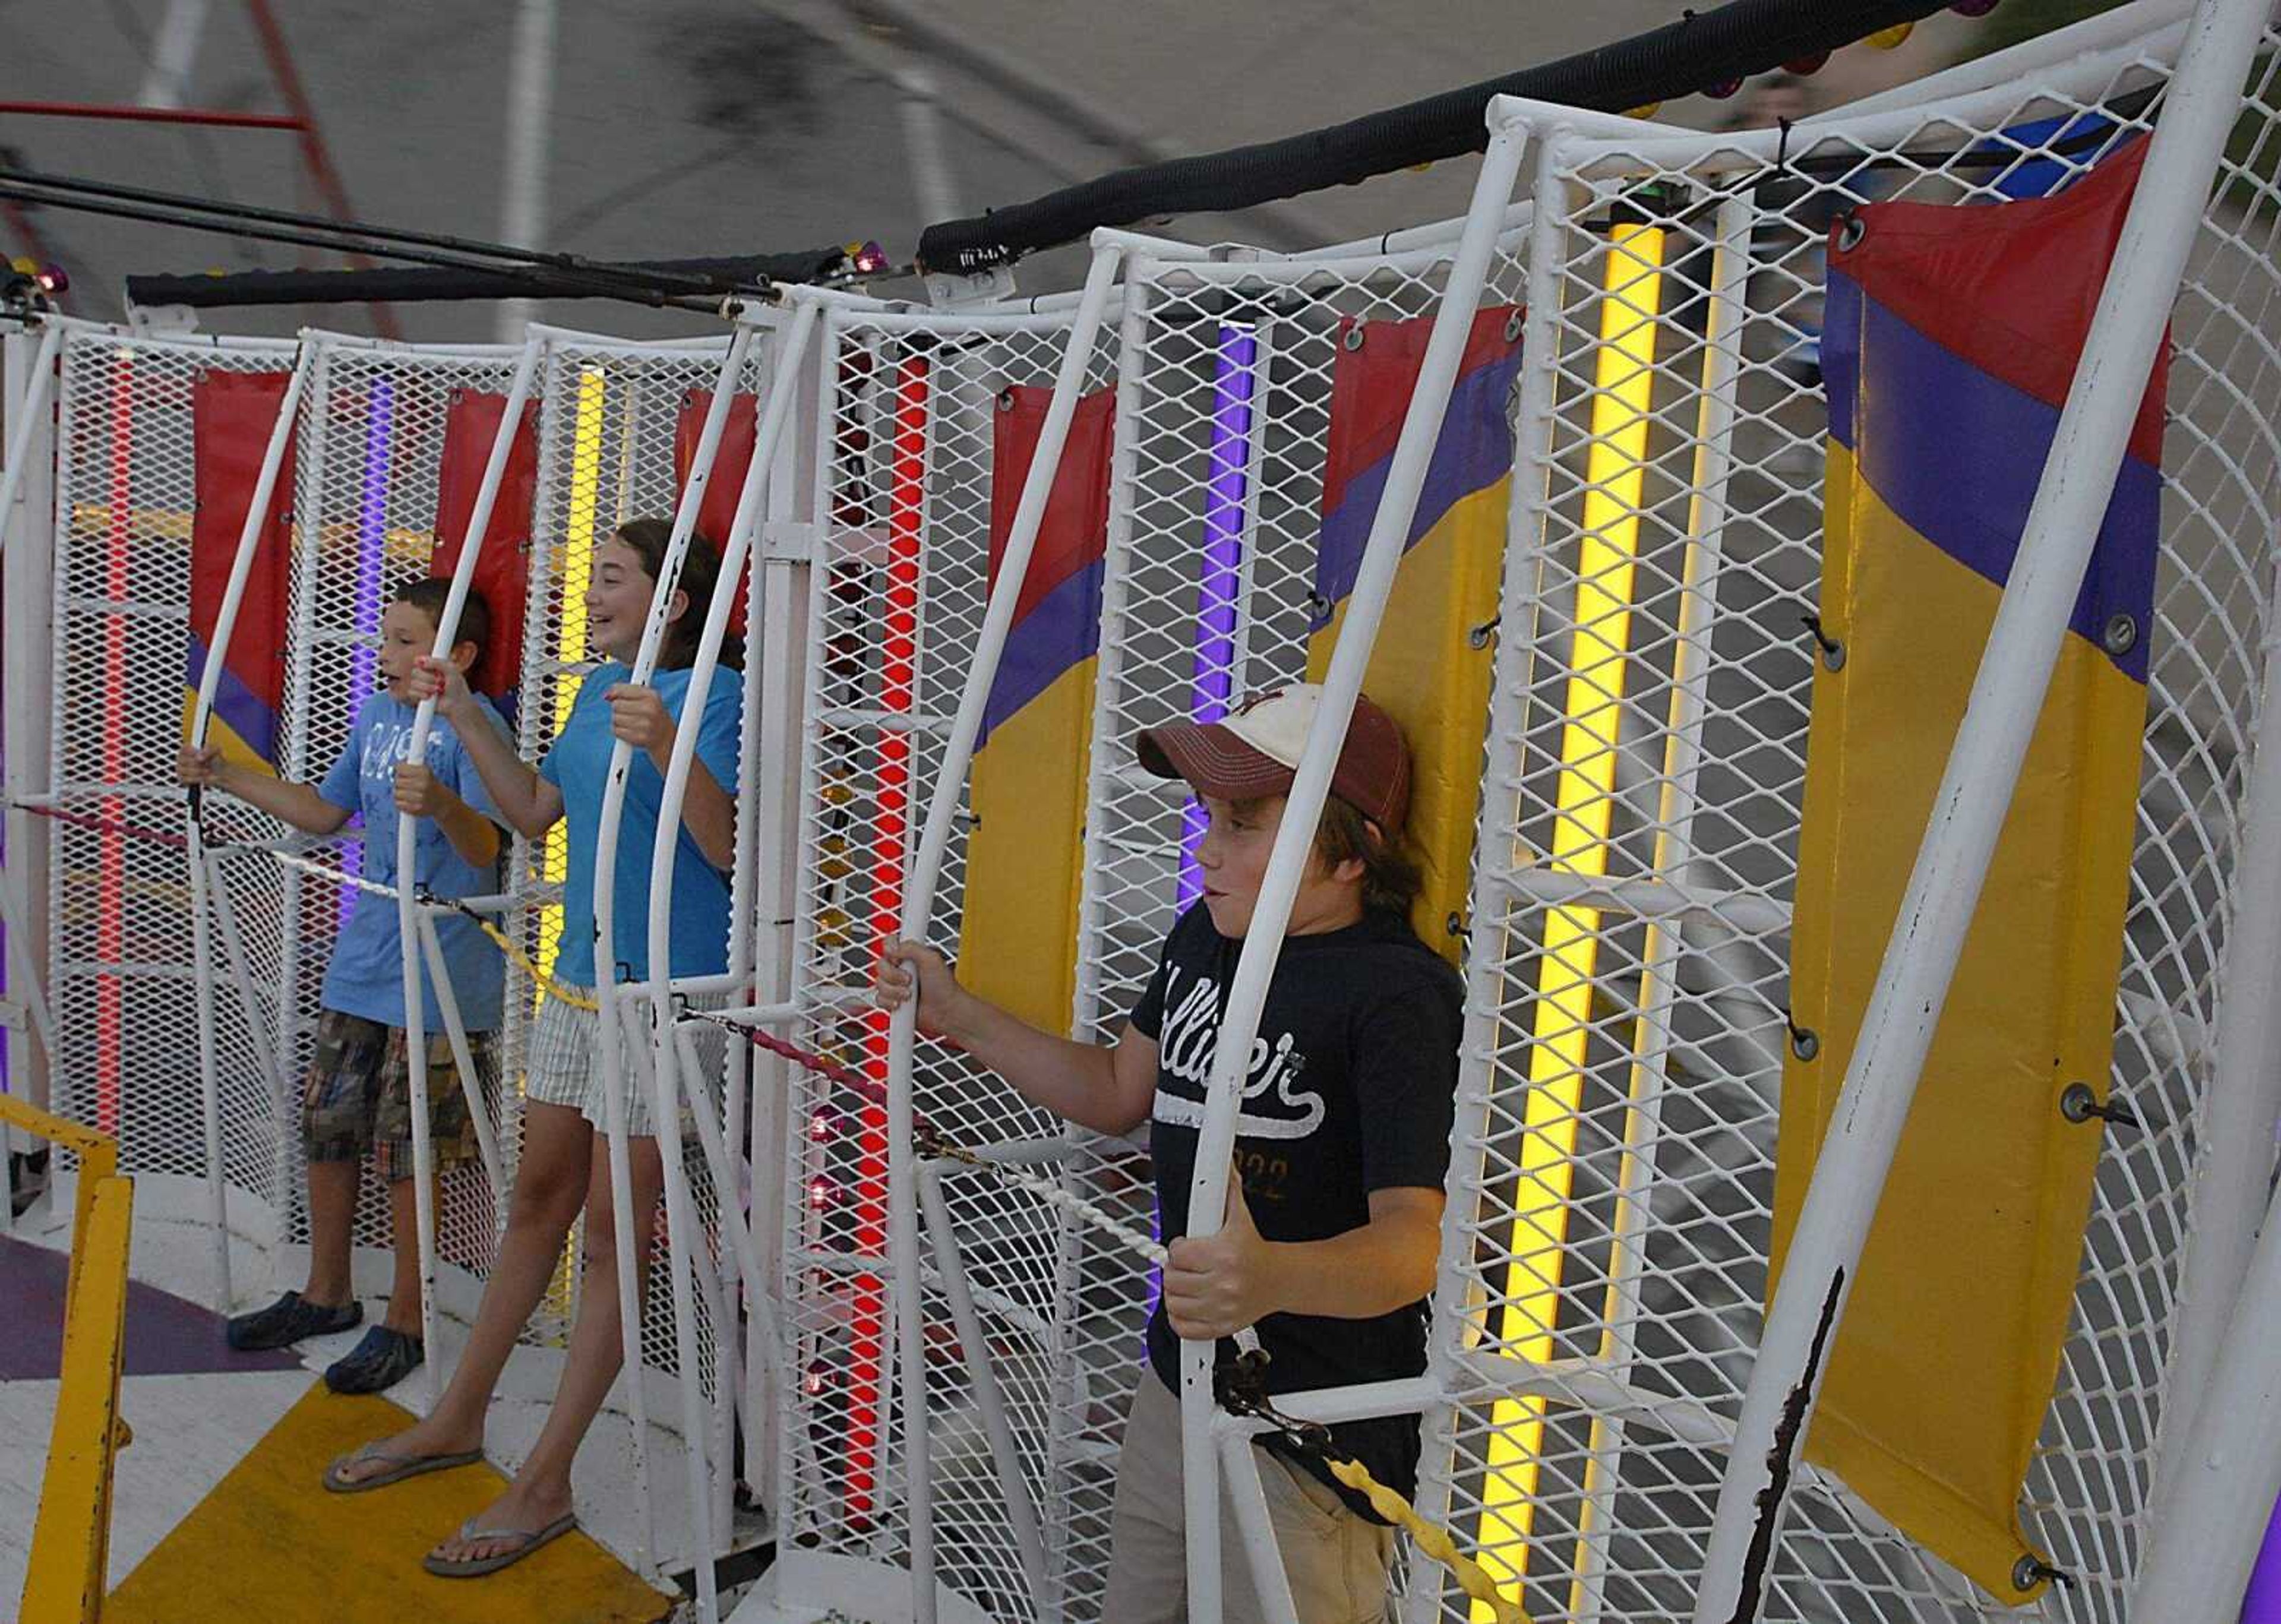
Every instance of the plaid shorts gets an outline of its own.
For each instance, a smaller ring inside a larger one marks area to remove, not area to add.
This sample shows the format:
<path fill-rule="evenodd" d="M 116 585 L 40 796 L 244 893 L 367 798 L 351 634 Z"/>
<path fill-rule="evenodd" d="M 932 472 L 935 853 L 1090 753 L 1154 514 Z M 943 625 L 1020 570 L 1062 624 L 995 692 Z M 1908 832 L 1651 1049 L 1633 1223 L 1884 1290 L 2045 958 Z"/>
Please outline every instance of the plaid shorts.
<path fill-rule="evenodd" d="M 525 1063 L 526 1099 L 578 1110 L 598 1133 L 607 1131 L 607 1113 L 598 1051 L 599 1013 L 574 1008 L 559 998 L 549 997 L 539 1009 L 531 1028 Z M 628 994 L 619 999 L 621 1076 L 625 1081 L 629 1134 L 653 1138 L 656 1133 L 649 1102 L 652 1071 L 647 1001 Z M 727 1035 L 718 1027 L 701 1027 L 692 1033 L 701 1082 L 711 1087 L 718 1083 Z M 717 1009 L 727 1006 L 727 994 L 692 995 L 684 1001 L 691 1009 Z M 685 1094 L 682 1109 L 685 1140 L 695 1137 Z M 592 997 L 592 987 L 568 987 L 581 997 Z M 638 1031 L 638 1041 L 627 1041 L 627 1034 Z"/>
<path fill-rule="evenodd" d="M 413 1177 L 408 1059 L 405 1030 L 336 1010 L 321 1010 L 316 1031 L 316 1052 L 305 1084 L 301 1116 L 305 1157 L 312 1163 L 357 1160 L 369 1151 L 383 1180 Z M 429 1040 L 428 1077 L 432 1158 L 438 1170 L 463 1164 L 476 1156 L 476 1138 L 448 1037 L 438 1033 Z M 472 1032 L 467 1040 L 480 1077 L 491 1073 L 493 1033 Z"/>

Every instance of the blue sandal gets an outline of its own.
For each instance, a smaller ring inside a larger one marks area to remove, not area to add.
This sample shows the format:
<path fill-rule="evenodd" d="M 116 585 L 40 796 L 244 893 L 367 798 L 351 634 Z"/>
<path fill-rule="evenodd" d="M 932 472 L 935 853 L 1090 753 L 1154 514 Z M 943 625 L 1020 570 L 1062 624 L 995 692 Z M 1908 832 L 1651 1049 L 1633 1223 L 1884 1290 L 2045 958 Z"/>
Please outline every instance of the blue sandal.
<path fill-rule="evenodd" d="M 396 1384 L 424 1362 L 422 1340 L 381 1325 L 370 1327 L 354 1349 L 324 1371 L 324 1380 L 330 1391 L 342 1395 L 379 1393 Z"/>
<path fill-rule="evenodd" d="M 353 1299 L 343 1305 L 332 1306 L 311 1303 L 296 1291 L 288 1291 L 267 1307 L 233 1318 L 227 1322 L 226 1339 L 230 1349 L 244 1351 L 265 1351 L 284 1348 L 305 1339 L 349 1330 L 362 1321 L 362 1303 Z"/>

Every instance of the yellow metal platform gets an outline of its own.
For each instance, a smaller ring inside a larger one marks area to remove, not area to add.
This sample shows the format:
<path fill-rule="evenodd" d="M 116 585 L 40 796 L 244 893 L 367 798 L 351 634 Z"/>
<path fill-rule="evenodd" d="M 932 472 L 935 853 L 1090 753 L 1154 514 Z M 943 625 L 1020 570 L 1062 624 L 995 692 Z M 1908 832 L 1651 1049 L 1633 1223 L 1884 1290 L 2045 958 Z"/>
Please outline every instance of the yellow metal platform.
<path fill-rule="evenodd" d="M 364 1495 L 335 1495 L 321 1488 L 322 1470 L 334 1457 L 409 1424 L 407 1412 L 382 1398 L 335 1396 L 318 1382 L 114 1589 L 104 1607 L 105 1624 L 190 1624 L 197 1620 L 323 1620 L 343 1624 L 654 1624 L 671 1612 L 674 1598 L 651 1587 L 583 1533 L 573 1532 L 499 1574 L 473 1581 L 433 1578 L 420 1565 L 424 1551 L 494 1499 L 504 1482 L 488 1464 L 429 1474 Z"/>

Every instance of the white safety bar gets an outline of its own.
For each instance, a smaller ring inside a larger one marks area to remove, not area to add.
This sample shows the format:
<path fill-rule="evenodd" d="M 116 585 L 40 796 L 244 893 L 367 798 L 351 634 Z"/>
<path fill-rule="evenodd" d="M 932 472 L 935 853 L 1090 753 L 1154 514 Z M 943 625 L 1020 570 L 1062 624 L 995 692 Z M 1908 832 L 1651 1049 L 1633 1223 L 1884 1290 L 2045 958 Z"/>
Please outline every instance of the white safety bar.
<path fill-rule="evenodd" d="M 677 1029 L 670 958 L 674 864 L 700 723 L 790 409 L 798 396 L 797 375 L 820 313 L 815 302 L 800 300 L 771 364 L 771 380 L 702 628 L 664 776 L 649 868 L 648 978 L 655 1056 L 653 1111 L 661 1148 L 669 1217 L 669 1247 L 684 1419 L 684 1447 L 692 1499 L 699 1617 L 707 1624 L 717 1618 L 718 1602 L 713 1556 L 714 1521 L 700 1510 L 710 1502 L 710 1474 L 702 1434 L 692 1270 L 692 1255 L 701 1252 L 701 1239 L 682 1159 L 679 1105 L 685 1091 L 721 1204 L 721 1222 L 731 1236 L 731 1262 L 751 1304 L 761 1304 L 766 1278 L 738 1202 L 738 1183 L 721 1131 L 721 1114 L 708 1104 L 699 1068 L 686 1064 Z M 730 1371 L 716 1373 L 724 1388 L 737 1386 Z M 727 380 L 715 404 L 732 392 Z"/>
<path fill-rule="evenodd" d="M 422 920 L 416 905 L 418 818 L 399 813 L 396 826 L 396 898 L 405 1014 L 405 1036 L 415 1184 L 415 1219 L 421 1279 L 421 1311 L 428 1394 L 431 1408 L 442 1392 L 443 1376 L 435 1309 L 436 1234 L 422 975 Z M 448 662 L 514 443 L 536 375 L 543 348 L 536 340 L 526 343 L 522 351 L 464 535 L 431 651 L 431 659 Z M 433 697 L 422 700 L 415 711 L 406 760 L 423 762 L 437 704 Z M 478 1078 L 463 1058 L 459 1063 L 472 1116 L 481 1120 L 485 1111 Z M 437 976 L 440 1014 L 444 1013 L 444 977 Z"/>
<path fill-rule="evenodd" d="M 1217 1233 L 1225 1220 L 1227 1179 L 1248 1063 L 1305 865 L 1477 308 L 1522 156 L 1523 139 L 1493 124 L 1473 199 L 1391 461 L 1330 664 L 1234 972 L 1214 1050 L 1190 1188 L 1186 1233 L 1202 1238 Z M 1192 1618 L 1202 1624 L 1218 1624 L 1222 1611 L 1218 1475 L 1224 1459 L 1212 1445 L 1212 1342 L 1182 1342 L 1180 1395 L 1188 1592 Z M 1295 1621 L 1276 1548 L 1247 1539 L 1254 1578 L 1272 1619 Z M 1226 1462 L 1245 1477 L 1256 1472 L 1249 1451 Z"/>
<path fill-rule="evenodd" d="M 935 893 L 983 715 L 995 676 L 1122 254 L 1115 245 L 1097 245 L 1063 353 L 1050 402 L 998 568 L 902 902 L 901 929 L 905 940 L 925 940 Z M 911 1561 L 911 1613 L 917 1624 L 933 1624 L 937 1615 L 922 1295 L 916 1232 L 918 1194 L 912 1079 L 916 1031 L 916 1001 L 906 1001 L 893 1015 L 888 1062 L 889 1253 L 893 1271 L 901 1381 Z"/>
<path fill-rule="evenodd" d="M 626 1031 L 616 974 L 614 878 L 631 749 L 623 740 L 615 740 L 599 816 L 594 862 L 595 967 L 599 1032 L 596 1051 L 604 1086 L 624 1379 L 634 1433 L 635 1493 L 644 1512 L 637 1546 L 644 1566 L 656 1546 L 655 1508 L 649 1487 L 646 1409 L 642 1383 L 638 1266 L 634 1233 L 627 1104 L 621 1043 Z M 646 685 L 654 673 L 680 574 L 755 330 L 739 324 L 725 352 L 679 500 L 629 681 Z M 699 1562 L 700 1582 L 709 1581 L 711 1564 Z M 702 1515 L 702 1497 L 690 1508 L 692 1519 Z"/>
<path fill-rule="evenodd" d="M 220 1092 L 213 1009 L 213 971 L 209 911 L 213 877 L 205 848 L 201 818 L 202 792 L 194 787 L 187 796 L 185 818 L 197 1013 L 197 1038 L 216 1310 L 226 1314 L 233 1308 Z M 193 750 L 204 747 L 220 680 L 251 570 L 257 542 L 271 507 L 283 457 L 293 435 L 299 401 L 313 363 L 314 349 L 305 343 L 299 349 L 267 443 L 235 552 L 193 708 L 188 740 Z"/>

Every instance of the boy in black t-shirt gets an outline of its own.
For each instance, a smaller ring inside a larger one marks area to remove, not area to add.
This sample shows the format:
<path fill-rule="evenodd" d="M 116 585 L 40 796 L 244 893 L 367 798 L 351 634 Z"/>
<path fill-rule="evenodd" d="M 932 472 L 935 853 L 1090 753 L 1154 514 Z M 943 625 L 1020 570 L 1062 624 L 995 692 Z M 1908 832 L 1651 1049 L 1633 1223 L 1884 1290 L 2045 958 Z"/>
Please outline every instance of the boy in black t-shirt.
<path fill-rule="evenodd" d="M 1401 848 L 1411 763 L 1397 725 L 1365 697 L 1357 700 L 1266 1001 L 1243 1094 L 1226 1225 L 1201 1241 L 1184 1235 L 1187 1194 L 1218 1023 L 1320 688 L 1298 684 L 1213 724 L 1170 724 L 1141 734 L 1139 756 L 1150 772 L 1187 779 L 1210 816 L 1197 855 L 1205 896 L 1173 925 L 1153 977 L 1113 1047 L 1079 1043 L 1040 1031 L 959 986 L 939 955 L 908 942 L 888 951 L 879 974 L 880 1001 L 893 1008 L 919 985 L 921 1022 L 995 1069 L 1034 1103 L 1100 1133 L 1123 1136 L 1147 1121 L 1168 1261 L 1120 1461 L 1104 1624 L 1170 1624 L 1187 1616 L 1177 1390 L 1179 1338 L 1216 1338 L 1221 1365 L 1233 1358 L 1233 1334 L 1254 1325 L 1269 1356 L 1268 1389 L 1278 1394 L 1416 1375 L 1423 1369 L 1427 1304 L 1436 1262 L 1462 1000 L 1458 975 L 1419 940 L 1406 921 L 1419 880 Z M 1260 1471 L 1300 1620 L 1311 1624 L 1381 1619 L 1393 1532 L 1310 1463 L 1279 1454 L 1271 1436 Z M 1413 1490 L 1419 1445 L 1414 1417 L 1335 1427 L 1333 1447 L 1405 1496 Z M 1232 1623 L 1262 1617 L 1233 1520 L 1223 1512 L 1224 1617 Z"/>

